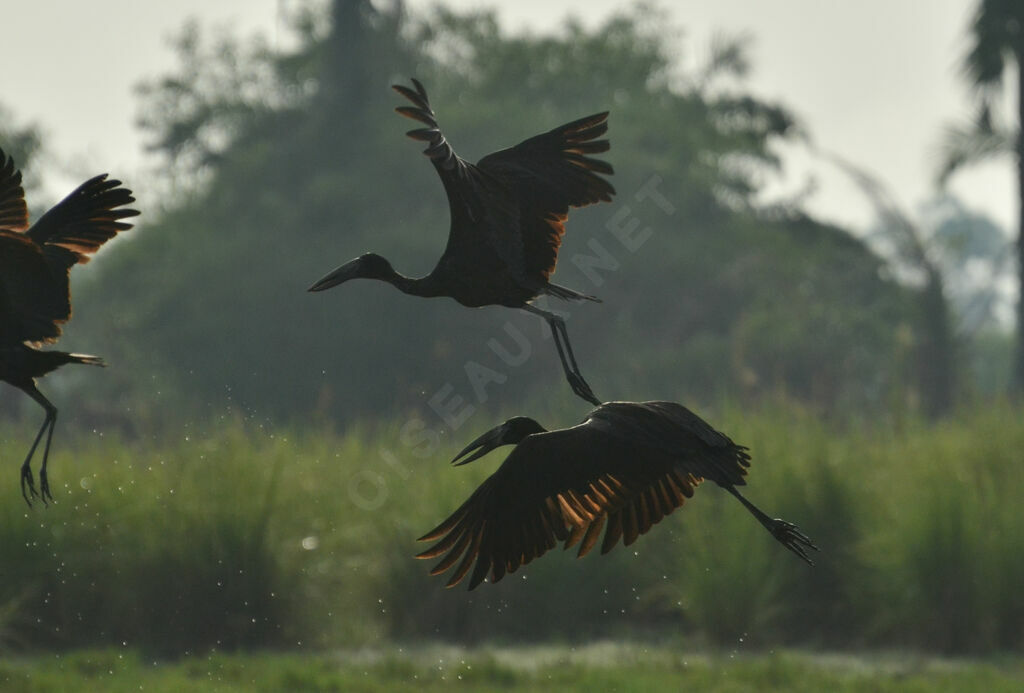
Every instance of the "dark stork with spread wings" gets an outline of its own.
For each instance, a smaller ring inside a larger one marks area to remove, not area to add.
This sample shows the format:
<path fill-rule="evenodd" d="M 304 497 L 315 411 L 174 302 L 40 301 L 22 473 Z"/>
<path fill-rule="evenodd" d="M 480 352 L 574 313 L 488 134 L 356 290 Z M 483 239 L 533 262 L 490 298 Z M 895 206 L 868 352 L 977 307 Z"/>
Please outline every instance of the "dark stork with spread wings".
<path fill-rule="evenodd" d="M 20 172 L 9 157 L 0 149 L 0 378 L 23 391 L 44 408 L 46 416 L 21 468 L 21 491 L 27 502 L 38 495 L 45 502 L 52 500 L 47 475 L 47 461 L 58 409 L 36 388 L 35 379 L 69 363 L 104 366 L 99 357 L 56 351 L 40 351 L 38 345 L 55 342 L 61 334 L 61 325 L 71 317 L 69 271 L 73 265 L 86 262 L 108 240 L 133 225 L 120 220 L 139 214 L 136 210 L 123 208 L 134 201 L 131 191 L 103 174 L 88 180 L 43 215 L 30 227 Z M 37 495 L 30 463 L 45 432 L 46 438 L 39 474 L 40 487 Z"/>
<path fill-rule="evenodd" d="M 430 158 L 442 181 L 449 201 L 451 224 L 447 246 L 433 271 L 423 278 L 408 278 L 396 272 L 384 257 L 368 253 L 337 268 L 310 287 L 310 291 L 321 291 L 358 277 L 384 280 L 405 293 L 425 297 L 449 296 L 467 307 L 498 305 L 527 310 L 544 318 L 551 328 L 562 365 L 574 393 L 596 405 L 600 403 L 578 369 L 562 317 L 530 303 L 545 294 L 562 299 L 599 301 L 593 297 L 550 282 L 570 208 L 611 200 L 615 188 L 597 174 L 612 174 L 611 165 L 586 155 L 608 151 L 608 140 L 596 139 L 607 132 L 607 111 L 582 118 L 488 155 L 474 165 L 457 156 L 439 128 L 423 86 L 413 78 L 414 90 L 397 84 L 392 87 L 415 105 L 395 108 L 397 112 L 428 126 L 407 133 L 411 138 L 429 143 L 424 153 Z"/>
<path fill-rule="evenodd" d="M 456 586 L 473 568 L 468 589 L 473 589 L 489 575 L 493 583 L 563 542 L 566 549 L 580 542 L 579 557 L 594 548 L 606 526 L 600 553 L 608 553 L 621 539 L 627 547 L 694 494 L 694 488 L 707 478 L 734 495 L 782 545 L 813 566 L 807 552 L 818 548 L 790 522 L 770 518 L 738 492 L 751 461 L 746 447 L 737 445 L 689 410 L 674 402 L 609 402 L 596 407 L 580 425 L 549 432 L 533 419 L 518 416 L 478 437 L 456 456 L 453 464 L 466 464 L 503 445 L 516 444 L 498 470 L 482 483 L 455 513 L 419 540 L 437 542 L 416 558 L 444 557 L 430 572 L 435 576 L 459 563 L 446 586 Z"/>

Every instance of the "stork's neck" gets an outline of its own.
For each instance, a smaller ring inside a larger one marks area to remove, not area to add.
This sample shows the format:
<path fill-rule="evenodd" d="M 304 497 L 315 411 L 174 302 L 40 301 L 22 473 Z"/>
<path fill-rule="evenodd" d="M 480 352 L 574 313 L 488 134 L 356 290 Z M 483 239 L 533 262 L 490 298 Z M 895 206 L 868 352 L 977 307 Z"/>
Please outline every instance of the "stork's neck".
<path fill-rule="evenodd" d="M 390 276 L 383 279 L 402 292 L 409 295 L 424 297 L 435 297 L 443 294 L 440 289 L 432 274 L 417 278 L 409 277 L 401 274 L 396 271 Z"/>

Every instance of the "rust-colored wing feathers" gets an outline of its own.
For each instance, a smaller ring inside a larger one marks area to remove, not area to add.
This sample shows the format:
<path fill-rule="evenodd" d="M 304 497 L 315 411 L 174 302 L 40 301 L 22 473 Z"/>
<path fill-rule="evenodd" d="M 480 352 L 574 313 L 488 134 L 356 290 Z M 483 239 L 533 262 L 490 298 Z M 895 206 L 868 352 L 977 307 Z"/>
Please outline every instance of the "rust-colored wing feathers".
<path fill-rule="evenodd" d="M 568 218 L 566 213 L 551 212 L 544 215 L 542 221 L 549 229 L 539 228 L 539 233 L 525 236 L 531 240 L 524 243 L 527 257 L 532 261 L 532 268 L 540 274 L 547 281 L 556 268 L 558 252 L 565 233 L 564 225 Z"/>
<path fill-rule="evenodd" d="M 578 557 L 585 556 L 597 545 L 606 526 L 601 552 L 606 553 L 621 540 L 628 546 L 692 496 L 694 487 L 700 480 L 685 472 L 671 467 L 624 482 L 611 474 L 600 474 L 590 481 L 526 500 L 495 473 L 449 518 L 422 537 L 419 541 L 436 541 L 433 546 L 417 555 L 421 559 L 443 558 L 430 571 L 431 575 L 443 574 L 462 559 L 445 586 L 453 587 L 464 579 L 476 561 L 468 588 L 473 589 L 489 575 L 493 583 L 563 542 L 565 550 L 579 544 Z"/>
<path fill-rule="evenodd" d="M 613 167 L 606 162 L 585 155 L 608 151 L 610 145 L 607 139 L 595 139 L 606 133 L 608 112 L 603 112 L 582 118 L 526 140 L 513 147 L 489 154 L 477 163 L 478 168 L 505 181 L 515 192 L 520 202 L 520 221 L 526 272 L 548 279 L 554 270 L 570 207 L 579 207 L 610 200 L 615 191 L 612 185 L 598 174 L 612 175 Z"/>
<path fill-rule="evenodd" d="M 616 485 L 617 491 L 610 491 L 607 485 L 598 490 L 593 483 L 579 504 L 588 503 L 591 517 L 586 517 L 582 523 L 573 527 L 571 535 L 564 548 L 568 549 L 582 538 L 578 554 L 579 558 L 585 555 L 596 545 L 601 531 L 607 521 L 608 526 L 601 551 L 602 555 L 613 549 L 620 537 L 625 537 L 623 545 L 628 546 L 692 496 L 694 487 L 700 483 L 699 479 L 673 468 L 632 489 L 624 485 Z M 615 481 L 613 477 L 607 476 L 598 481 Z"/>
<path fill-rule="evenodd" d="M 566 549 L 579 545 L 578 556 L 584 556 L 599 545 L 605 554 L 620 542 L 627 547 L 693 496 L 695 488 L 707 478 L 726 486 L 742 485 L 750 459 L 745 448 L 736 444 L 681 405 L 668 402 L 623 403 L 611 402 L 597 407 L 583 423 L 570 428 L 530 435 L 520 441 L 502 464 L 450 517 L 420 539 L 436 543 L 417 557 L 442 559 L 431 572 L 439 575 L 462 561 L 447 583 L 451 587 L 470 574 L 470 563 L 477 561 L 468 585 L 471 590 L 489 575 L 493 583 L 562 542 Z"/>

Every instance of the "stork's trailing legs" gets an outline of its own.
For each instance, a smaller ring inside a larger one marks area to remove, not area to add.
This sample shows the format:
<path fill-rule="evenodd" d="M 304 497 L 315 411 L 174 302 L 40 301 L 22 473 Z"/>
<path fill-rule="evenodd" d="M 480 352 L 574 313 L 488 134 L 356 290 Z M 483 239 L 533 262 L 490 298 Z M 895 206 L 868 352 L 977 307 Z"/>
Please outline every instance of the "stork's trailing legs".
<path fill-rule="evenodd" d="M 584 379 L 579 369 L 574 356 L 566 329 L 564 319 L 555 313 L 541 309 L 533 305 L 527 304 L 524 310 L 543 317 L 549 324 L 566 378 L 575 394 L 596 406 L 600 406 L 602 402 L 598 399 Z"/>
<path fill-rule="evenodd" d="M 769 517 L 744 497 L 731 485 L 722 486 L 738 499 L 773 536 L 777 540 L 811 566 L 815 565 L 806 553 L 808 549 L 819 551 L 818 547 L 793 524 L 785 520 Z"/>
<path fill-rule="evenodd" d="M 21 468 L 21 489 L 23 497 L 31 508 L 31 498 L 40 497 L 45 506 L 53 499 L 48 483 L 47 468 L 48 455 L 55 425 L 57 414 L 57 408 L 39 392 L 32 381 L 18 386 L 46 410 L 46 416 Z M 39 473 L 40 481 L 40 487 L 37 493 L 30 465 L 33 456 L 45 432 L 47 433 L 42 462 Z"/>
<path fill-rule="evenodd" d="M 565 326 L 564 320 L 560 317 L 556 317 L 554 321 L 550 323 L 555 339 L 556 346 L 565 371 L 567 379 L 574 393 L 598 407 L 602 402 L 594 393 L 581 374 L 575 359 Z M 567 356 L 569 368 L 566 368 Z M 561 335 L 561 344 L 559 338 L 559 331 Z M 563 354 L 563 342 L 565 353 Z"/>

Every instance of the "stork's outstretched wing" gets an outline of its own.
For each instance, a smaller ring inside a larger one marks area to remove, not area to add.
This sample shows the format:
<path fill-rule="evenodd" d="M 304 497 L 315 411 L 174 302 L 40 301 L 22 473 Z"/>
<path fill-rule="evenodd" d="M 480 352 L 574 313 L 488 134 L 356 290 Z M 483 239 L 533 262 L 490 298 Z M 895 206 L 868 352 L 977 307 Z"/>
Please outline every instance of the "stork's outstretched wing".
<path fill-rule="evenodd" d="M 579 207 L 610 200 L 615 191 L 611 184 L 598 174 L 612 175 L 613 171 L 611 164 L 586 155 L 608 151 L 610 145 L 608 139 L 596 139 L 606 133 L 608 112 L 602 112 L 569 123 L 528 139 L 513 147 L 489 154 L 477 163 L 478 168 L 503 180 L 514 190 L 519 203 L 520 233 L 522 237 L 526 270 L 530 275 L 539 274 L 546 280 L 554 271 L 570 207 Z"/>
<path fill-rule="evenodd" d="M 515 146 L 484 156 L 475 166 L 459 157 L 442 133 L 423 86 L 413 78 L 414 90 L 398 84 L 392 87 L 414 104 L 395 108 L 401 114 L 427 125 L 406 134 L 429 145 L 424 152 L 431 160 L 444 184 L 452 219 L 448 243 L 441 262 L 471 259 L 484 271 L 503 271 L 527 287 L 540 288 L 554 271 L 569 208 L 610 200 L 615 189 L 597 173 L 612 174 L 611 165 L 586 155 L 609 150 L 608 141 L 596 139 L 607 131 L 607 112 L 588 116 L 528 139 Z"/>
<path fill-rule="evenodd" d="M 418 121 L 428 127 L 408 131 L 407 136 L 428 144 L 423 153 L 430 158 L 443 184 L 448 199 L 451 222 L 446 248 L 438 264 L 456 274 L 462 273 L 516 278 L 525 276 L 525 268 L 523 242 L 519 233 L 519 206 L 507 186 L 491 176 L 485 175 L 474 165 L 458 156 L 440 129 L 424 88 L 418 80 L 413 79 L 414 90 L 399 84 L 392 87 L 415 105 L 397 107 L 395 112 Z"/>
<path fill-rule="evenodd" d="M 493 583 L 563 542 L 566 549 L 580 542 L 579 556 L 587 554 L 597 543 L 606 527 L 601 553 L 609 552 L 621 539 L 628 546 L 691 496 L 703 477 L 688 468 L 686 462 L 656 450 L 631 445 L 587 423 L 572 428 L 529 436 L 519 443 L 496 472 L 483 483 L 458 510 L 420 540 L 437 542 L 418 556 L 422 559 L 445 555 L 430 573 L 439 574 L 458 564 L 447 585 L 455 586 L 473 569 L 469 587 L 473 589 L 489 574 Z"/>
<path fill-rule="evenodd" d="M 120 181 L 107 179 L 105 174 L 89 179 L 43 215 L 36 223 L 29 227 L 20 173 L 10 158 L 0 151 L 0 322 L 0 344 L 54 342 L 61 333 L 60 324 L 70 319 L 71 307 L 68 271 L 74 264 L 87 262 L 92 254 L 108 240 L 133 225 L 120 220 L 138 215 L 138 211 L 124 207 L 134 201 L 131 191 L 122 187 Z"/>
<path fill-rule="evenodd" d="M 130 190 L 122 187 L 120 180 L 108 179 L 107 174 L 101 174 L 90 179 L 77 188 L 38 219 L 27 232 L 28 236 L 43 248 L 48 258 L 59 265 L 70 266 L 77 263 L 85 263 L 102 245 L 120 232 L 131 228 L 132 224 L 120 220 L 137 216 L 139 211 L 124 207 L 135 201 Z"/>

